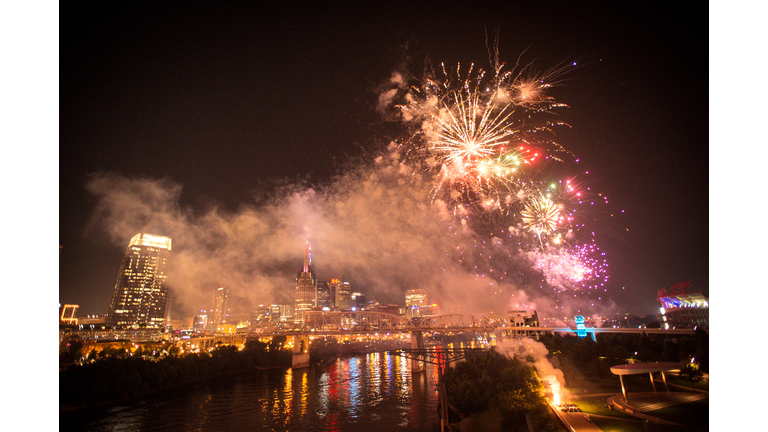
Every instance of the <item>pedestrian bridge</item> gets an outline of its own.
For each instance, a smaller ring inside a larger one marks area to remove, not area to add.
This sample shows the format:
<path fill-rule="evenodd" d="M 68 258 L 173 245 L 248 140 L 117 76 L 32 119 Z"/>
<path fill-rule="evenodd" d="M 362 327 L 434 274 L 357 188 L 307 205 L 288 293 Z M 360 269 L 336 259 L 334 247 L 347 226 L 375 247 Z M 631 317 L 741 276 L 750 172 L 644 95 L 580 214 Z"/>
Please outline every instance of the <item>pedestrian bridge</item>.
<path fill-rule="evenodd" d="M 309 347 L 310 337 L 316 335 L 343 335 L 379 333 L 385 334 L 400 333 L 411 333 L 411 350 L 421 350 L 425 348 L 423 338 L 425 333 L 439 333 L 450 334 L 476 332 L 496 335 L 497 340 L 526 336 L 531 337 L 547 333 L 574 334 L 589 335 L 595 341 L 597 333 L 676 334 L 694 334 L 694 329 L 665 330 L 661 329 L 597 328 L 574 329 L 567 327 L 513 327 L 504 319 L 490 318 L 485 314 L 452 314 L 428 317 L 411 317 L 380 312 L 366 311 L 304 311 L 302 323 L 272 328 L 261 334 L 283 335 L 293 337 L 293 367 L 309 366 Z"/>
<path fill-rule="evenodd" d="M 348 334 L 366 332 L 384 332 L 388 333 L 409 332 L 468 332 L 472 331 L 483 332 L 493 332 L 504 323 L 499 320 L 490 318 L 481 314 L 474 315 L 454 314 L 426 317 L 411 318 L 407 316 L 390 314 L 382 312 L 360 311 L 339 311 L 327 312 L 313 311 L 304 313 L 304 322 L 292 329 L 286 329 L 278 333 Z"/>
<path fill-rule="evenodd" d="M 304 334 L 354 334 L 375 332 L 392 333 L 434 332 L 449 333 L 472 332 L 491 332 L 508 336 L 531 336 L 547 333 L 571 334 L 576 335 L 579 330 L 596 339 L 596 335 L 603 333 L 689 335 L 694 334 L 694 329 L 626 328 L 588 328 L 578 329 L 567 327 L 513 327 L 504 319 L 490 318 L 485 314 L 453 314 L 425 317 L 412 317 L 381 312 L 363 311 L 304 311 L 304 322 L 284 327 L 273 327 L 263 333 L 291 335 Z"/>
<path fill-rule="evenodd" d="M 200 350 L 200 351 L 212 349 L 222 345 L 235 345 L 240 347 L 244 346 L 247 339 L 247 334 L 240 333 L 236 334 L 218 334 L 207 336 L 197 336 L 189 338 L 182 338 L 176 345 L 185 351 L 190 350 Z"/>
<path fill-rule="evenodd" d="M 694 335 L 695 329 L 674 329 L 646 328 L 592 328 L 574 329 L 567 327 L 498 327 L 496 331 L 512 336 L 532 336 L 538 334 L 549 333 L 568 334 L 577 335 L 581 331 L 596 341 L 597 334 L 617 333 L 628 334 L 644 334 L 687 335 Z"/>

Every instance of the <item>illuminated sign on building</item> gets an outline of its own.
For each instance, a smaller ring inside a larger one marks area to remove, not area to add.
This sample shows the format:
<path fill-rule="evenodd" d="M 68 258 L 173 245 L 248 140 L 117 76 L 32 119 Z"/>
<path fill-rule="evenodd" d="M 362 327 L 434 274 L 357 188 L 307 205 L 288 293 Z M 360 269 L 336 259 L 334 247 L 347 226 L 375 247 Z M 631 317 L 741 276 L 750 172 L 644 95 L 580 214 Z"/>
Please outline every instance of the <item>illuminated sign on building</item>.
<path fill-rule="evenodd" d="M 73 324 L 77 324 L 79 319 L 75 318 L 76 312 L 79 306 L 77 305 L 66 304 L 62 307 L 60 307 L 61 314 L 60 315 L 60 321 L 63 323 L 72 325 Z"/>
<path fill-rule="evenodd" d="M 129 246 L 143 246 L 156 247 L 171 250 L 171 238 L 167 237 L 143 233 L 139 233 L 134 236 L 130 241 Z"/>
<path fill-rule="evenodd" d="M 586 328 L 584 322 L 584 317 L 581 315 L 576 315 L 578 316 L 574 316 L 574 319 L 576 324 L 577 336 L 581 337 L 585 337 L 587 333 Z"/>

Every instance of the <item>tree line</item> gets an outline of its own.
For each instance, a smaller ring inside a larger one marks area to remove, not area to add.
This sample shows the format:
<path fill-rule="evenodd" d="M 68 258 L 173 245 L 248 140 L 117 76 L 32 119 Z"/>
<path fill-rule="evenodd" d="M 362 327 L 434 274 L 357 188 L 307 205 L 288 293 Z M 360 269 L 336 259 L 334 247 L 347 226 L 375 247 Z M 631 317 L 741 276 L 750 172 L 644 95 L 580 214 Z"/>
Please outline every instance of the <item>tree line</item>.
<path fill-rule="evenodd" d="M 130 353 L 123 349 L 98 352 L 92 351 L 85 362 L 76 362 L 82 358 L 77 355 L 77 342 L 60 354 L 60 365 L 68 366 L 59 369 L 59 407 L 78 407 L 123 400 L 141 396 L 157 391 L 226 374 L 268 367 L 286 367 L 291 365 L 291 351 L 283 349 L 285 337 L 274 337 L 270 343 L 264 343 L 257 340 L 248 340 L 242 350 L 230 345 L 218 347 L 211 352 L 189 353 L 180 356 L 178 349 L 171 349 L 166 357 L 160 358 L 145 355 L 139 350 Z"/>
<path fill-rule="evenodd" d="M 693 364 L 697 369 L 705 373 L 709 372 L 709 335 L 704 329 L 697 329 L 693 335 L 676 336 L 656 335 L 652 337 L 645 333 L 640 335 L 618 334 L 600 334 L 595 342 L 590 337 L 561 336 L 549 334 L 542 335 L 539 339 L 548 349 L 550 359 L 554 359 L 553 363 L 559 363 L 564 366 L 572 366 L 585 376 L 592 378 L 602 378 L 611 377 L 610 367 L 627 363 L 631 360 L 635 362 L 677 362 L 687 365 Z M 565 371 L 567 379 L 567 367 L 560 367 Z"/>

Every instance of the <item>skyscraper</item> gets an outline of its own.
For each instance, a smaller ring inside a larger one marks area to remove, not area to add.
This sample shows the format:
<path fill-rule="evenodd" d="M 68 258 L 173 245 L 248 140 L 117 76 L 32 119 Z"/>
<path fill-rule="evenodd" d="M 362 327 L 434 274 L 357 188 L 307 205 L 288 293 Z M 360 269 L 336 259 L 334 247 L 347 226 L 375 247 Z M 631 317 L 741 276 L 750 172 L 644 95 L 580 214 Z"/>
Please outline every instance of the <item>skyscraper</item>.
<path fill-rule="evenodd" d="M 294 307 L 294 316 L 297 322 L 303 321 L 303 312 L 310 310 L 316 305 L 317 285 L 317 280 L 311 265 L 311 250 L 307 241 L 303 269 L 297 272 Z"/>
<path fill-rule="evenodd" d="M 216 326 L 220 324 L 224 324 L 226 320 L 229 288 L 221 287 L 214 290 L 214 295 L 212 309 L 210 315 L 211 319 L 210 323 L 212 327 L 211 331 L 216 332 Z"/>
<path fill-rule="evenodd" d="M 131 239 L 123 259 L 117 278 L 109 311 L 108 324 L 114 326 L 135 326 L 144 325 L 148 327 L 162 327 L 164 323 L 166 303 L 168 296 L 167 276 L 166 271 L 168 255 L 171 249 L 171 238 L 157 235 L 138 233 Z"/>

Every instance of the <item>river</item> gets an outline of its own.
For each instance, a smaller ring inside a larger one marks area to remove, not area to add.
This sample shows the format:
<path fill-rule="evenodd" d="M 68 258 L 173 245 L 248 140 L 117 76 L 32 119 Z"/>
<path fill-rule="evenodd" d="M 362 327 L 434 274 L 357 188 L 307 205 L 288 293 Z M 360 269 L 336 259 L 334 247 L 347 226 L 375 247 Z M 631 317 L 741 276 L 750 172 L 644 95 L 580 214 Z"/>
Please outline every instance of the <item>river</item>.
<path fill-rule="evenodd" d="M 406 430 L 421 431 L 439 431 L 439 420 L 437 410 L 437 368 L 428 364 L 425 373 L 410 374 L 410 361 L 403 357 L 382 352 L 338 359 L 326 366 L 312 366 L 308 368 L 261 370 L 192 385 L 135 401 L 73 412 L 60 413 L 58 430 L 86 432 L 173 431 L 227 432 L 232 431 L 363 431 L 368 432 Z"/>

